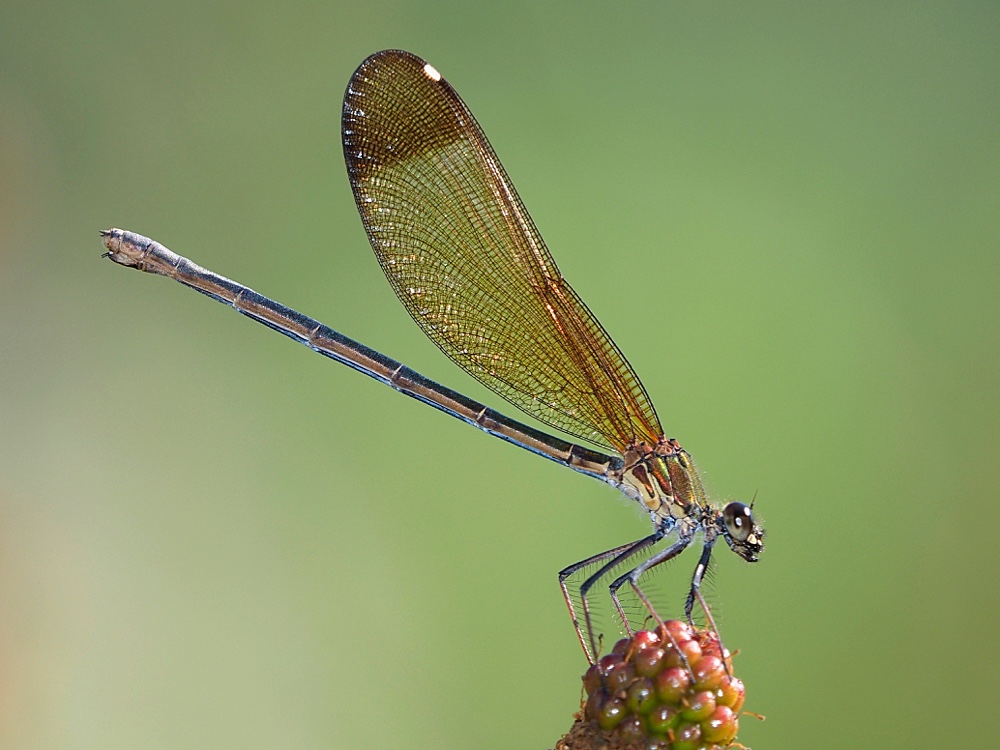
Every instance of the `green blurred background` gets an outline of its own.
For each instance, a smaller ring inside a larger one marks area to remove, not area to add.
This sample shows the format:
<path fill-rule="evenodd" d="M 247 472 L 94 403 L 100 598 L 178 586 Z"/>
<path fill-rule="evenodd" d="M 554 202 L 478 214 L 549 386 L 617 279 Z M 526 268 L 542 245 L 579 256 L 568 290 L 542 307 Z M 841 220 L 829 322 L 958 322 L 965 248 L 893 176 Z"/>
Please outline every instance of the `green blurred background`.
<path fill-rule="evenodd" d="M 0 35 L 0 746 L 7 748 L 547 748 L 570 725 L 584 664 L 555 582 L 562 565 L 645 533 L 648 523 L 609 488 L 504 444 L 332 363 L 182 287 L 102 262 L 99 228 L 128 227 L 311 315 L 449 385 L 503 408 L 424 340 L 381 277 L 353 205 L 338 143 L 341 96 L 352 70 L 373 50 L 402 46 L 430 60 L 456 87 L 480 120 L 564 271 L 640 372 L 667 429 L 693 453 L 717 497 L 756 497 L 770 537 L 763 561 L 751 568 L 723 551 L 712 596 L 759 722 L 746 718 L 740 738 L 752 747 L 978 747 L 995 735 L 997 579 L 998 317 L 1000 222 L 1000 9 L 996 2 L 848 3 L 228 3 L 2 2 Z M 680 602 L 694 554 L 661 578 L 665 609 Z"/>

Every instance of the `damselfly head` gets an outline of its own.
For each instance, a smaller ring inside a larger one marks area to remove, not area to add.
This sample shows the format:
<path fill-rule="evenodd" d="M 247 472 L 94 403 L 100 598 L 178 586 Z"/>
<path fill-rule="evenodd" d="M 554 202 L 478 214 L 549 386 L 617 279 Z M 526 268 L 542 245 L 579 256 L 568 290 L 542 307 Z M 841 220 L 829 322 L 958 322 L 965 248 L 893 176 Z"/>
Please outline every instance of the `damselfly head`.
<path fill-rule="evenodd" d="M 730 548 L 746 561 L 751 562 L 756 562 L 764 547 L 765 530 L 754 521 L 751 507 L 741 502 L 734 501 L 726 505 L 721 514 L 721 530 Z"/>

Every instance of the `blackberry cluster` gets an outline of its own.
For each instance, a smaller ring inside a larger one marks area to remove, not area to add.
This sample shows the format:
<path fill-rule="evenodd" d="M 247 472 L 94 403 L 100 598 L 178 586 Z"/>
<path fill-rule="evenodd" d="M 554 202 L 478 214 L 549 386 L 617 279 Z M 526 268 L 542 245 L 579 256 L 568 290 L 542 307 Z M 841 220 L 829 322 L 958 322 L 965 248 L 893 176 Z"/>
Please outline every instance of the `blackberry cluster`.
<path fill-rule="evenodd" d="M 706 630 L 696 630 L 681 621 L 666 621 L 664 632 L 638 631 L 633 638 L 620 640 L 610 652 L 589 669 L 583 679 L 587 696 L 583 719 L 596 725 L 616 746 L 654 750 L 718 750 L 733 745 L 738 729 L 738 716 L 744 702 L 745 690 L 742 681 L 731 675 L 731 661 L 727 651 L 724 655 L 716 633 Z"/>

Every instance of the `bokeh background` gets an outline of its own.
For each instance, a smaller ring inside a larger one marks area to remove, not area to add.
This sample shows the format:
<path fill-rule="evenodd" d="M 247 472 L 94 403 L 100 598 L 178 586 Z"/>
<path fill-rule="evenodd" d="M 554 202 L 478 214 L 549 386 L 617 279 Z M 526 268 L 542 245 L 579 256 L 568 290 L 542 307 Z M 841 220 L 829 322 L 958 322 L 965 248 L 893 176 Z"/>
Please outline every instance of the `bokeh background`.
<path fill-rule="evenodd" d="M 422 338 L 382 278 L 354 209 L 338 143 L 341 96 L 352 70 L 373 50 L 400 46 L 428 58 L 458 89 L 481 122 L 565 272 L 640 372 L 668 430 L 692 452 L 718 498 L 753 496 L 769 532 L 767 553 L 754 567 L 722 551 L 712 596 L 754 709 L 768 721 L 745 720 L 740 739 L 756 748 L 825 747 L 935 748 L 982 745 L 995 735 L 997 584 L 998 315 L 1000 228 L 1000 9 L 998 3 L 469 3 L 465 2 L 233 3 L 1 2 L 0 21 L 0 746 L 7 748 L 548 748 L 571 723 L 584 663 L 556 586 L 556 570 L 581 557 L 646 533 L 646 521 L 610 489 L 482 434 L 312 353 L 177 285 L 102 262 L 98 229 L 125 226 L 309 314 L 451 386 L 501 406 Z M 668 612 L 681 598 L 694 555 L 658 579 Z"/>

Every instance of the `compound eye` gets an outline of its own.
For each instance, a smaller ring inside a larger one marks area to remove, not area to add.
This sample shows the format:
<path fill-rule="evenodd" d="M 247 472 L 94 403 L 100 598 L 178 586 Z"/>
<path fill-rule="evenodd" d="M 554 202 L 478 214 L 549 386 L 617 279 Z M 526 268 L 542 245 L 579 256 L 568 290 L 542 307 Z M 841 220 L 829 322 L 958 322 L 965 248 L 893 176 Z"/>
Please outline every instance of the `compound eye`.
<path fill-rule="evenodd" d="M 742 542 L 747 540 L 754 527 L 752 512 L 748 506 L 740 502 L 731 502 L 723 509 L 723 519 L 728 533 L 734 541 Z"/>

